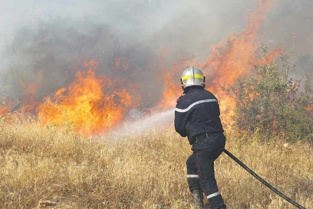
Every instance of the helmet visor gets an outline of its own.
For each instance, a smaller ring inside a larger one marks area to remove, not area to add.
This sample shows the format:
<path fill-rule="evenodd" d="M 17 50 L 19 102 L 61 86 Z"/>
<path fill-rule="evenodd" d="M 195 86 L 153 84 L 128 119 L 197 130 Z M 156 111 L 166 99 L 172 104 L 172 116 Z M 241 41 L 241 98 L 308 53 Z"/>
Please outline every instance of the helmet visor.
<path fill-rule="evenodd" d="M 200 74 L 194 74 L 193 76 L 189 74 L 182 76 L 182 82 L 184 86 L 185 87 L 195 85 L 203 86 L 204 76 Z"/>

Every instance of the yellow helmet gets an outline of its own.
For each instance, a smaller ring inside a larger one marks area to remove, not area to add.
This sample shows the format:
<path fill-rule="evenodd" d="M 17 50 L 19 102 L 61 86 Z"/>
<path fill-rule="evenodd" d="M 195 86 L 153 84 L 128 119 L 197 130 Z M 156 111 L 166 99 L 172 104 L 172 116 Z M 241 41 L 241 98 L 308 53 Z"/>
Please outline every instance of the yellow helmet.
<path fill-rule="evenodd" d="M 191 66 L 183 71 L 181 78 L 181 82 L 183 89 L 190 86 L 200 86 L 205 87 L 205 77 L 200 69 L 196 68 L 193 66 Z"/>

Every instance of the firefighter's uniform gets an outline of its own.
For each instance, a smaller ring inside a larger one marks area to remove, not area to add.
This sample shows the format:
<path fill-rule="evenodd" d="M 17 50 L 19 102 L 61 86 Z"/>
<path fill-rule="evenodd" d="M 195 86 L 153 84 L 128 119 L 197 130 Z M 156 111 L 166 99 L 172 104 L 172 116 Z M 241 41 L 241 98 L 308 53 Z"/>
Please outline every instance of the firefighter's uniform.
<path fill-rule="evenodd" d="M 187 160 L 187 179 L 190 191 L 193 193 L 197 191 L 201 202 L 202 202 L 202 191 L 209 201 L 211 209 L 225 209 L 226 207 L 220 193 L 219 193 L 214 174 L 214 162 L 222 152 L 225 146 L 225 139 L 221 122 L 219 117 L 220 113 L 218 102 L 215 96 L 209 91 L 205 90 L 203 86 L 195 85 L 184 87 L 184 94 L 177 100 L 177 104 L 175 110 L 175 130 L 183 137 L 187 136 L 193 152 Z"/>

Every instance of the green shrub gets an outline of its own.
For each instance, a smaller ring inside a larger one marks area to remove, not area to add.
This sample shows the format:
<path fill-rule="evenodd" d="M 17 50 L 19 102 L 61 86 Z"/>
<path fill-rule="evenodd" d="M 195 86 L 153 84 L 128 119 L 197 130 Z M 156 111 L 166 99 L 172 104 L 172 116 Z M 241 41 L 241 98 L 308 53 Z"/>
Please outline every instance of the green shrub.
<path fill-rule="evenodd" d="M 239 79 L 235 84 L 226 89 L 228 94 L 234 98 L 236 102 L 235 119 L 235 123 L 240 132 L 258 132 L 268 137 L 277 135 L 282 136 L 289 140 L 305 139 L 312 140 L 313 136 L 313 101 L 312 76 L 306 76 L 305 84 L 301 86 L 301 80 L 296 80 L 290 77 L 289 73 L 290 69 L 288 63 L 288 59 L 281 58 L 282 63 L 278 64 L 274 61 L 268 64 L 261 64 L 254 67 L 253 75 L 248 77 Z"/>

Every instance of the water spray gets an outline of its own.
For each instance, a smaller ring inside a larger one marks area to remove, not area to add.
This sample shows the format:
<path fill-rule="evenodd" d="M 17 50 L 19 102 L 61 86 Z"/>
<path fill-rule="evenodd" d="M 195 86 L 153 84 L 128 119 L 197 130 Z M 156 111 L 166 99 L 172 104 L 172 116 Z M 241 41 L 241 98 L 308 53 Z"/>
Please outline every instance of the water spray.
<path fill-rule="evenodd" d="M 267 182 L 263 179 L 257 174 L 248 167 L 232 154 L 228 151 L 225 149 L 224 148 L 224 153 L 225 153 L 242 167 L 252 175 L 263 184 L 269 188 L 274 192 L 284 199 L 286 200 L 290 203 L 296 207 L 300 209 L 306 209 L 306 208 L 302 206 L 298 203 L 293 200 L 285 195 L 274 187 Z"/>

